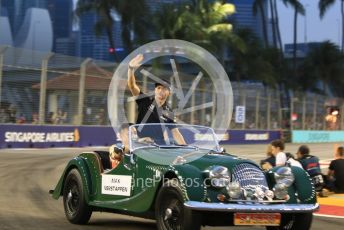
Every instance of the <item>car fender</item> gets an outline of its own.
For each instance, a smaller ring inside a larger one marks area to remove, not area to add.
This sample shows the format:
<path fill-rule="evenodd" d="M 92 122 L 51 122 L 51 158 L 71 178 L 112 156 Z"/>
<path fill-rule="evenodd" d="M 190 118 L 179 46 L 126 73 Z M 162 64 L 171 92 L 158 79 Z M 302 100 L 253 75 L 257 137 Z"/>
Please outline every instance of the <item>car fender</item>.
<path fill-rule="evenodd" d="M 176 174 L 177 178 L 180 182 L 184 195 L 185 200 L 200 201 L 204 201 L 206 198 L 207 190 L 204 181 L 203 173 L 196 167 L 191 165 L 185 164 L 187 165 L 176 165 L 171 167 L 171 170 Z"/>
<path fill-rule="evenodd" d="M 303 169 L 299 167 L 291 166 L 292 172 L 294 175 L 295 180 L 294 181 L 293 186 L 289 186 L 288 193 L 290 198 L 288 202 L 289 203 L 296 203 L 298 198 L 301 203 L 312 204 L 316 203 L 316 193 L 314 187 L 314 186 L 308 173 Z M 273 175 L 274 171 L 275 173 L 279 167 L 274 167 L 276 168 L 271 169 L 270 174 L 271 172 L 270 178 L 274 181 Z M 295 195 L 297 192 L 297 196 Z"/>
<path fill-rule="evenodd" d="M 92 194 L 92 182 L 90 172 L 86 162 L 83 158 L 79 156 L 80 157 L 76 157 L 69 161 L 69 162 L 65 168 L 54 190 L 53 189 L 52 197 L 57 200 L 61 196 L 63 195 L 63 188 L 65 180 L 69 172 L 74 168 L 78 170 L 81 176 L 85 193 L 85 197 L 87 204 L 90 200 L 90 194 Z"/>
<path fill-rule="evenodd" d="M 311 204 L 316 203 L 316 193 L 311 179 L 309 175 L 305 170 L 298 167 L 293 167 L 292 165 L 292 171 L 295 177 L 294 185 L 298 194 L 298 198 L 301 202 L 302 203 L 307 203 Z"/>

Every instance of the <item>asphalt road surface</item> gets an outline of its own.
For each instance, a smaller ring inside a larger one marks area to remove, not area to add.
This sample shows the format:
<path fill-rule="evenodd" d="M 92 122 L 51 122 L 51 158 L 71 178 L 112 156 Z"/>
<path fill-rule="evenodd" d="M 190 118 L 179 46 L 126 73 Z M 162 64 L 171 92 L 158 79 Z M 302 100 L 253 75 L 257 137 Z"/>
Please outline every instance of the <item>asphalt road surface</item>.
<path fill-rule="evenodd" d="M 63 208 L 62 199 L 56 200 L 52 199 L 48 192 L 49 190 L 54 188 L 65 166 L 69 159 L 78 154 L 89 149 L 83 148 L 77 148 L 73 149 L 39 149 L 17 150 L 12 149 L 0 150 L 0 230 L 14 230 L 18 229 L 35 230 L 53 230 L 62 229 L 66 230 L 91 229 L 139 229 L 143 230 L 148 229 L 155 229 L 155 221 L 121 215 L 104 213 L 94 213 L 91 218 L 89 225 L 85 226 L 79 226 L 70 224 L 65 218 Z M 249 158 L 255 161 L 263 159 L 266 145 L 236 145 L 234 146 L 225 146 L 228 152 Z M 316 230 L 331 229 L 341 229 L 344 224 L 344 219 L 340 219 L 320 217 L 315 217 L 313 223 L 312 229 Z M 312 154 L 319 156 L 322 161 L 333 158 L 333 144 L 310 144 Z M 261 227 L 237 227 L 227 228 L 222 227 L 216 228 L 210 227 L 206 227 L 202 229 L 248 229 L 252 230 L 257 229 L 266 229 Z M 289 144 L 287 151 L 294 153 L 298 146 Z"/>

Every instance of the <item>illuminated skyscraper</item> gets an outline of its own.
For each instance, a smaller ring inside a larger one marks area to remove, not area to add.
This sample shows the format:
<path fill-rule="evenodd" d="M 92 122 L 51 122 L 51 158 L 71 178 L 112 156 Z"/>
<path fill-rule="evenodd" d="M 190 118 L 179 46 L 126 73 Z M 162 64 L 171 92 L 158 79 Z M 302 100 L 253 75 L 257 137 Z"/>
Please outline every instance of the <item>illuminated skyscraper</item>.
<path fill-rule="evenodd" d="M 107 60 L 114 61 L 114 53 L 109 52 L 109 48 L 114 48 L 115 55 L 121 55 L 123 48 L 123 43 L 121 37 L 121 26 L 120 17 L 113 12 L 114 23 L 112 32 L 113 36 L 114 47 L 111 47 L 107 34 L 103 31 L 99 36 L 95 34 L 94 26 L 99 19 L 99 16 L 94 12 L 87 12 L 82 15 L 79 20 L 79 29 L 77 42 L 79 50 L 78 56 L 85 57 L 91 57 L 95 59 L 103 60 Z"/>
<path fill-rule="evenodd" d="M 248 28 L 255 32 L 258 36 L 258 37 L 263 38 L 262 27 L 263 26 L 259 12 L 257 12 L 257 15 L 254 15 L 253 10 L 253 6 L 254 0 L 227 0 L 227 2 L 234 4 L 236 8 L 236 13 L 234 14 L 230 17 L 234 22 L 235 25 L 239 28 Z M 267 16 L 268 14 L 268 1 L 266 0 L 264 5 L 263 7 L 266 15 L 266 19 L 267 27 L 268 29 L 268 21 L 269 21 Z M 268 33 L 272 30 L 267 29 Z"/>

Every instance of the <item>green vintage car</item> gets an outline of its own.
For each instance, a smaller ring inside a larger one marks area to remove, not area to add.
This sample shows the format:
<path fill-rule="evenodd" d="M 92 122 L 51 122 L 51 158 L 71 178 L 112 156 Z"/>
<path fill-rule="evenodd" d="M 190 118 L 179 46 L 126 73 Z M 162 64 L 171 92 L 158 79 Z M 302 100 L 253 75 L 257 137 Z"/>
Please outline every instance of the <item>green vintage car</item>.
<path fill-rule="evenodd" d="M 54 199 L 58 199 L 62 195 L 66 218 L 73 224 L 86 224 L 94 211 L 110 212 L 155 219 L 157 224 L 157 229 L 165 230 L 172 229 L 200 229 L 201 225 L 220 226 L 249 225 L 266 226 L 267 229 L 310 229 L 313 214 L 318 208 L 314 187 L 309 176 L 303 169 L 295 167 L 277 167 L 267 172 L 262 171 L 257 164 L 250 160 L 229 154 L 220 149 L 216 135 L 212 129 L 207 127 L 187 125 L 147 124 L 130 126 L 128 133 L 130 153 L 123 153 L 121 148 L 114 148 L 117 153 L 123 154 L 122 159 L 116 167 L 111 169 L 109 153 L 104 151 L 85 152 L 71 160 L 66 167 L 55 189 L 50 191 Z M 175 142 L 173 132 L 176 128 L 183 137 L 186 143 L 182 144 Z"/>

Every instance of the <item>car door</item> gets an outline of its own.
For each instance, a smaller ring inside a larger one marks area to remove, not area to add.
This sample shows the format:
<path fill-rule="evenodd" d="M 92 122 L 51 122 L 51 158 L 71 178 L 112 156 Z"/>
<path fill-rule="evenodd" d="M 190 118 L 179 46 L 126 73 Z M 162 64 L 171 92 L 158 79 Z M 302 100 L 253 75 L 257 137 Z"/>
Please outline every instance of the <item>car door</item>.
<path fill-rule="evenodd" d="M 120 200 L 129 198 L 133 196 L 135 175 L 135 165 L 130 162 L 133 157 L 129 154 L 125 154 L 121 162 L 114 169 L 108 170 L 101 174 L 99 189 L 99 197 L 101 201 L 108 202 L 115 204 L 116 202 Z"/>

